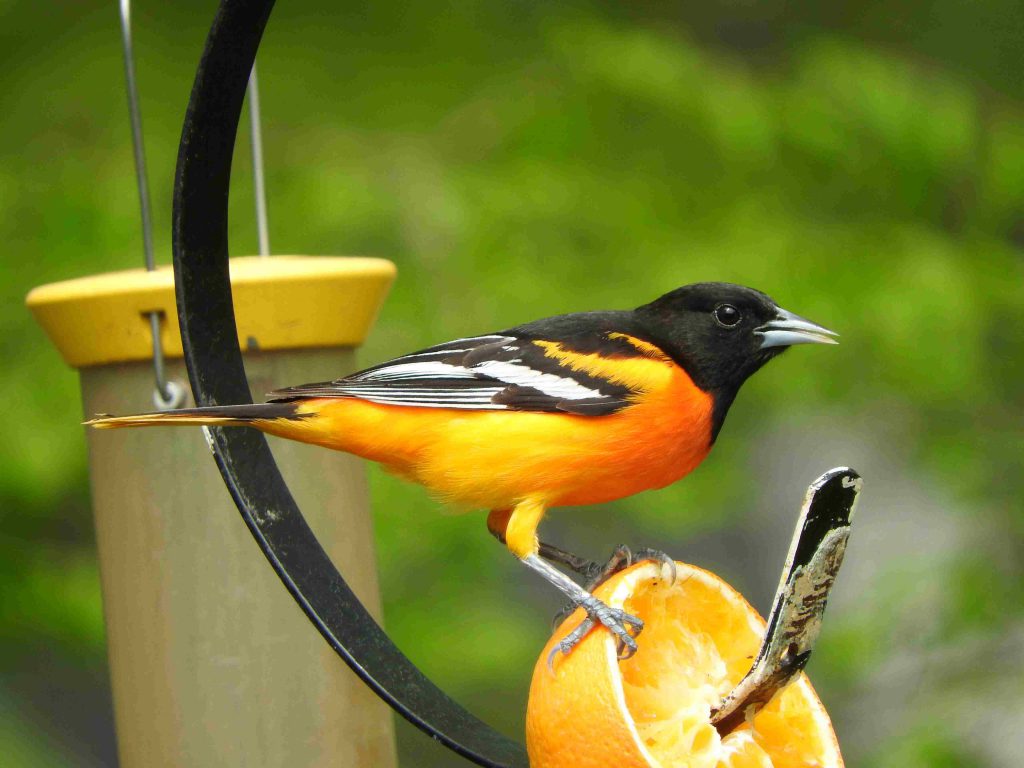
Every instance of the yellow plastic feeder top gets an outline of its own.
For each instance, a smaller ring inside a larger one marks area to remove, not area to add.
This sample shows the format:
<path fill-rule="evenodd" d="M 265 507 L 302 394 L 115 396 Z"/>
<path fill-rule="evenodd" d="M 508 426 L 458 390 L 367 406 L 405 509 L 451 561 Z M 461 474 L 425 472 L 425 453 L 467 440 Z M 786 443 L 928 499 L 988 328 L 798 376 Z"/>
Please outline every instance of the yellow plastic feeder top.
<path fill-rule="evenodd" d="M 321 347 L 357 346 L 364 341 L 396 276 L 396 267 L 385 259 L 362 257 L 275 256 L 271 257 L 237 257 L 230 260 L 232 291 L 240 348 L 248 351 Z M 148 314 L 157 311 L 170 321 L 161 323 L 161 340 L 165 356 L 181 357 L 183 353 L 176 315 L 173 271 L 169 265 L 154 270 L 134 269 L 84 277 L 40 286 L 30 291 L 25 302 L 68 364 L 77 368 L 120 362 L 151 359 L 153 352 Z"/>

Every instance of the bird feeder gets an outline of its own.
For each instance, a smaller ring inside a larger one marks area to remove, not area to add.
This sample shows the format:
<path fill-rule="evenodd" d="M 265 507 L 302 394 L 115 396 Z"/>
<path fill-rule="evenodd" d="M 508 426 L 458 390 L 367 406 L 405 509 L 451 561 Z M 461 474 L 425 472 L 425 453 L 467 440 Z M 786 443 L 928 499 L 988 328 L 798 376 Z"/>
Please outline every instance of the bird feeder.
<path fill-rule="evenodd" d="M 121 766 L 248 765 L 394 765 L 393 735 L 386 707 L 343 667 L 307 625 L 253 546 L 248 531 L 233 509 L 200 430 L 144 430 L 116 436 L 88 429 L 89 465 L 120 761 Z M 231 288 L 248 382 L 257 397 L 283 382 L 327 379 L 355 370 L 355 350 L 369 330 L 395 274 L 392 263 L 375 258 L 243 257 L 230 262 Z M 153 410 L 153 350 L 149 313 L 175 318 L 174 275 L 168 268 L 97 275 L 39 287 L 28 296 L 29 306 L 67 363 L 79 370 L 84 416 Z M 275 445 L 274 456 L 310 515 L 308 520 L 331 559 L 345 563 L 347 579 L 372 614 L 379 617 L 377 575 L 364 467 L 358 459 L 283 441 Z M 181 340 L 175 323 L 160 322 L 166 383 L 186 380 Z"/>

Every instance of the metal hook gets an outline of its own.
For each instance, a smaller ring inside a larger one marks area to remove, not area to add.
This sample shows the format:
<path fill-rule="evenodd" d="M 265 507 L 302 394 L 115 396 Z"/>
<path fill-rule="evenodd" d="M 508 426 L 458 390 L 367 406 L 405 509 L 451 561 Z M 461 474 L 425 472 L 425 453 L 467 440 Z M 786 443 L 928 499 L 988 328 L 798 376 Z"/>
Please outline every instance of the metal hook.
<path fill-rule="evenodd" d="M 163 316 L 162 312 L 155 311 L 146 313 L 150 320 L 151 332 L 153 347 L 153 360 L 155 383 L 155 388 L 153 394 L 153 401 L 156 408 L 161 411 L 181 408 L 185 403 L 187 391 L 181 383 L 166 378 L 166 374 L 161 339 L 161 324 Z"/>
<path fill-rule="evenodd" d="M 156 267 L 153 247 L 151 211 L 141 117 L 135 73 L 130 20 L 130 0 L 119 0 L 126 83 L 133 145 L 137 184 L 140 203 L 145 266 L 148 271 L 155 271 Z M 180 407 L 185 401 L 185 388 L 179 383 L 166 381 L 163 349 L 160 335 L 161 313 L 154 311 L 146 314 L 150 321 L 153 350 L 153 361 L 155 382 L 154 403 L 159 410 L 167 410 Z"/>

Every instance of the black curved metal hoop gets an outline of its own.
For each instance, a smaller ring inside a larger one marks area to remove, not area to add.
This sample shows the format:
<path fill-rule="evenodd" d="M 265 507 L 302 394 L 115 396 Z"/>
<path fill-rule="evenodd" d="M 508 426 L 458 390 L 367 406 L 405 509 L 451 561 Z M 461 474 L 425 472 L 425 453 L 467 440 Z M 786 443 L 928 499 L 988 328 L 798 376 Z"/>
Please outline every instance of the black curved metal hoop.
<path fill-rule="evenodd" d="M 275 0 L 223 0 L 213 23 L 196 76 L 183 128 L 174 187 L 173 242 L 177 303 L 185 360 L 196 402 L 203 405 L 251 402 L 237 338 L 228 270 L 227 214 L 232 152 L 248 77 Z M 262 436 L 254 431 L 212 429 L 215 460 L 245 523 L 286 587 L 333 649 L 380 696 L 408 720 L 467 759 L 484 766 L 527 766 L 523 747 L 491 729 L 444 694 L 401 653 L 363 607 L 320 546 L 295 503 Z"/>

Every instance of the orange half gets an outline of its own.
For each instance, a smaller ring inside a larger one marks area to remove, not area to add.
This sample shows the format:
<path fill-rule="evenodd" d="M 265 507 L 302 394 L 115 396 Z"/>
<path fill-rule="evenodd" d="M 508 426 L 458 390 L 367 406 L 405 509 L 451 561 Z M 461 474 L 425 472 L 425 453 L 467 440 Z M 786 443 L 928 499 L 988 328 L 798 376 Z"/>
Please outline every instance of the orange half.
<path fill-rule="evenodd" d="M 765 630 L 765 622 L 741 595 L 713 573 L 678 562 L 676 583 L 666 581 L 660 565 L 645 561 L 615 575 L 594 592 L 599 598 L 644 620 L 645 628 L 638 638 L 638 652 L 630 659 L 618 661 L 612 635 L 601 628 L 590 632 L 568 656 L 558 655 L 550 669 L 547 658 L 553 647 L 583 620 L 582 610 L 574 613 L 557 629 L 536 663 L 529 697 L 526 730 L 531 768 L 824 768 L 842 768 L 843 762 L 829 717 L 806 676 L 802 673 L 768 704 L 755 713 L 748 712 L 745 722 L 723 738 L 710 721 L 711 712 L 749 670 Z"/>

